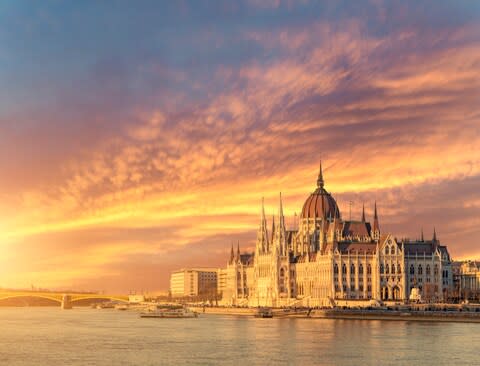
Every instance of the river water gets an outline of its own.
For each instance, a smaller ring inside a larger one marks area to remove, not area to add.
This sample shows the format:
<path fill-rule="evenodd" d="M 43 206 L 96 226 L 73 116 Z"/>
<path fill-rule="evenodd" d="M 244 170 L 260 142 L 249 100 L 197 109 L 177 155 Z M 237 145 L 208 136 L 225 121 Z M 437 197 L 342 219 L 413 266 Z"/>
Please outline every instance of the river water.
<path fill-rule="evenodd" d="M 480 324 L 344 320 L 314 319 L 258 319 L 251 317 L 240 317 L 201 314 L 198 319 L 140 319 L 137 313 L 128 311 L 85 309 L 62 310 L 52 307 L 31 307 L 27 308 L 0 308 L 0 365 L 250 365 L 436 365 L 480 365 Z"/>

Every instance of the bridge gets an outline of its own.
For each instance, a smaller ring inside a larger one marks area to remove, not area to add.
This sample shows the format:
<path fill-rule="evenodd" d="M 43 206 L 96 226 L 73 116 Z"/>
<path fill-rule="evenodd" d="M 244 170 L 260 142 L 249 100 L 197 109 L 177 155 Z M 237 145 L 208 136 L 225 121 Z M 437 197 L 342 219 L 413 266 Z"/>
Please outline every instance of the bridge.
<path fill-rule="evenodd" d="M 63 309 L 69 309 L 73 307 L 74 303 L 83 300 L 107 300 L 123 302 L 128 302 L 128 295 L 114 295 L 108 294 L 86 293 L 82 293 L 66 292 L 66 293 L 42 291 L 27 291 L 5 290 L 0 290 L 0 301 L 3 300 L 15 298 L 39 298 L 48 299 L 59 303 Z"/>

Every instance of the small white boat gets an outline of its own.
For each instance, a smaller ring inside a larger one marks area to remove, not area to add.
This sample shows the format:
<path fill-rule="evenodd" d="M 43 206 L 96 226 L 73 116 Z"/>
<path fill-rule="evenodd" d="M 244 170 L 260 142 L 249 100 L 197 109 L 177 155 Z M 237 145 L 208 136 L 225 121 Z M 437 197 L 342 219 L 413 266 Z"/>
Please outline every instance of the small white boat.
<path fill-rule="evenodd" d="M 182 308 L 178 309 L 160 309 L 148 311 L 140 313 L 140 318 L 194 318 L 198 317 L 198 313 L 190 310 L 186 308 Z"/>

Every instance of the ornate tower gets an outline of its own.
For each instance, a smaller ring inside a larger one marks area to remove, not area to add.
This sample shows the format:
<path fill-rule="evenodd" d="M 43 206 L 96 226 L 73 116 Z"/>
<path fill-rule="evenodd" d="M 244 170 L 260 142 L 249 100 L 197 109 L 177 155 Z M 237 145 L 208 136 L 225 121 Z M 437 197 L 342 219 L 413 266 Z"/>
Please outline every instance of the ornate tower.
<path fill-rule="evenodd" d="M 268 252 L 268 240 L 267 223 L 265 215 L 264 204 L 264 200 L 262 197 L 262 205 L 261 212 L 260 225 L 257 234 L 256 251 L 256 255 L 261 254 Z"/>
<path fill-rule="evenodd" d="M 378 216 L 377 211 L 377 205 L 375 200 L 374 209 L 374 220 L 372 234 L 372 238 L 377 241 L 380 239 L 380 232 Z"/>

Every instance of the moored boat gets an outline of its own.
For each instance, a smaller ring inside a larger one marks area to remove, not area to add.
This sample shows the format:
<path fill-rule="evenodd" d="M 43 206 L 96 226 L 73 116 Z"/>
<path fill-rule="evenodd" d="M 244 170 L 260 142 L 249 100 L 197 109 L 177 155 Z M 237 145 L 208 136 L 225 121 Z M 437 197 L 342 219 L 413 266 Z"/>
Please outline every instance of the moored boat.
<path fill-rule="evenodd" d="M 160 309 L 152 310 L 140 313 L 140 318 L 194 318 L 198 317 L 198 313 L 193 311 L 187 308 L 182 308 L 178 309 Z"/>
<path fill-rule="evenodd" d="M 271 308 L 259 308 L 255 314 L 254 313 L 254 317 L 261 318 L 272 318 L 273 316 L 273 312 Z"/>

